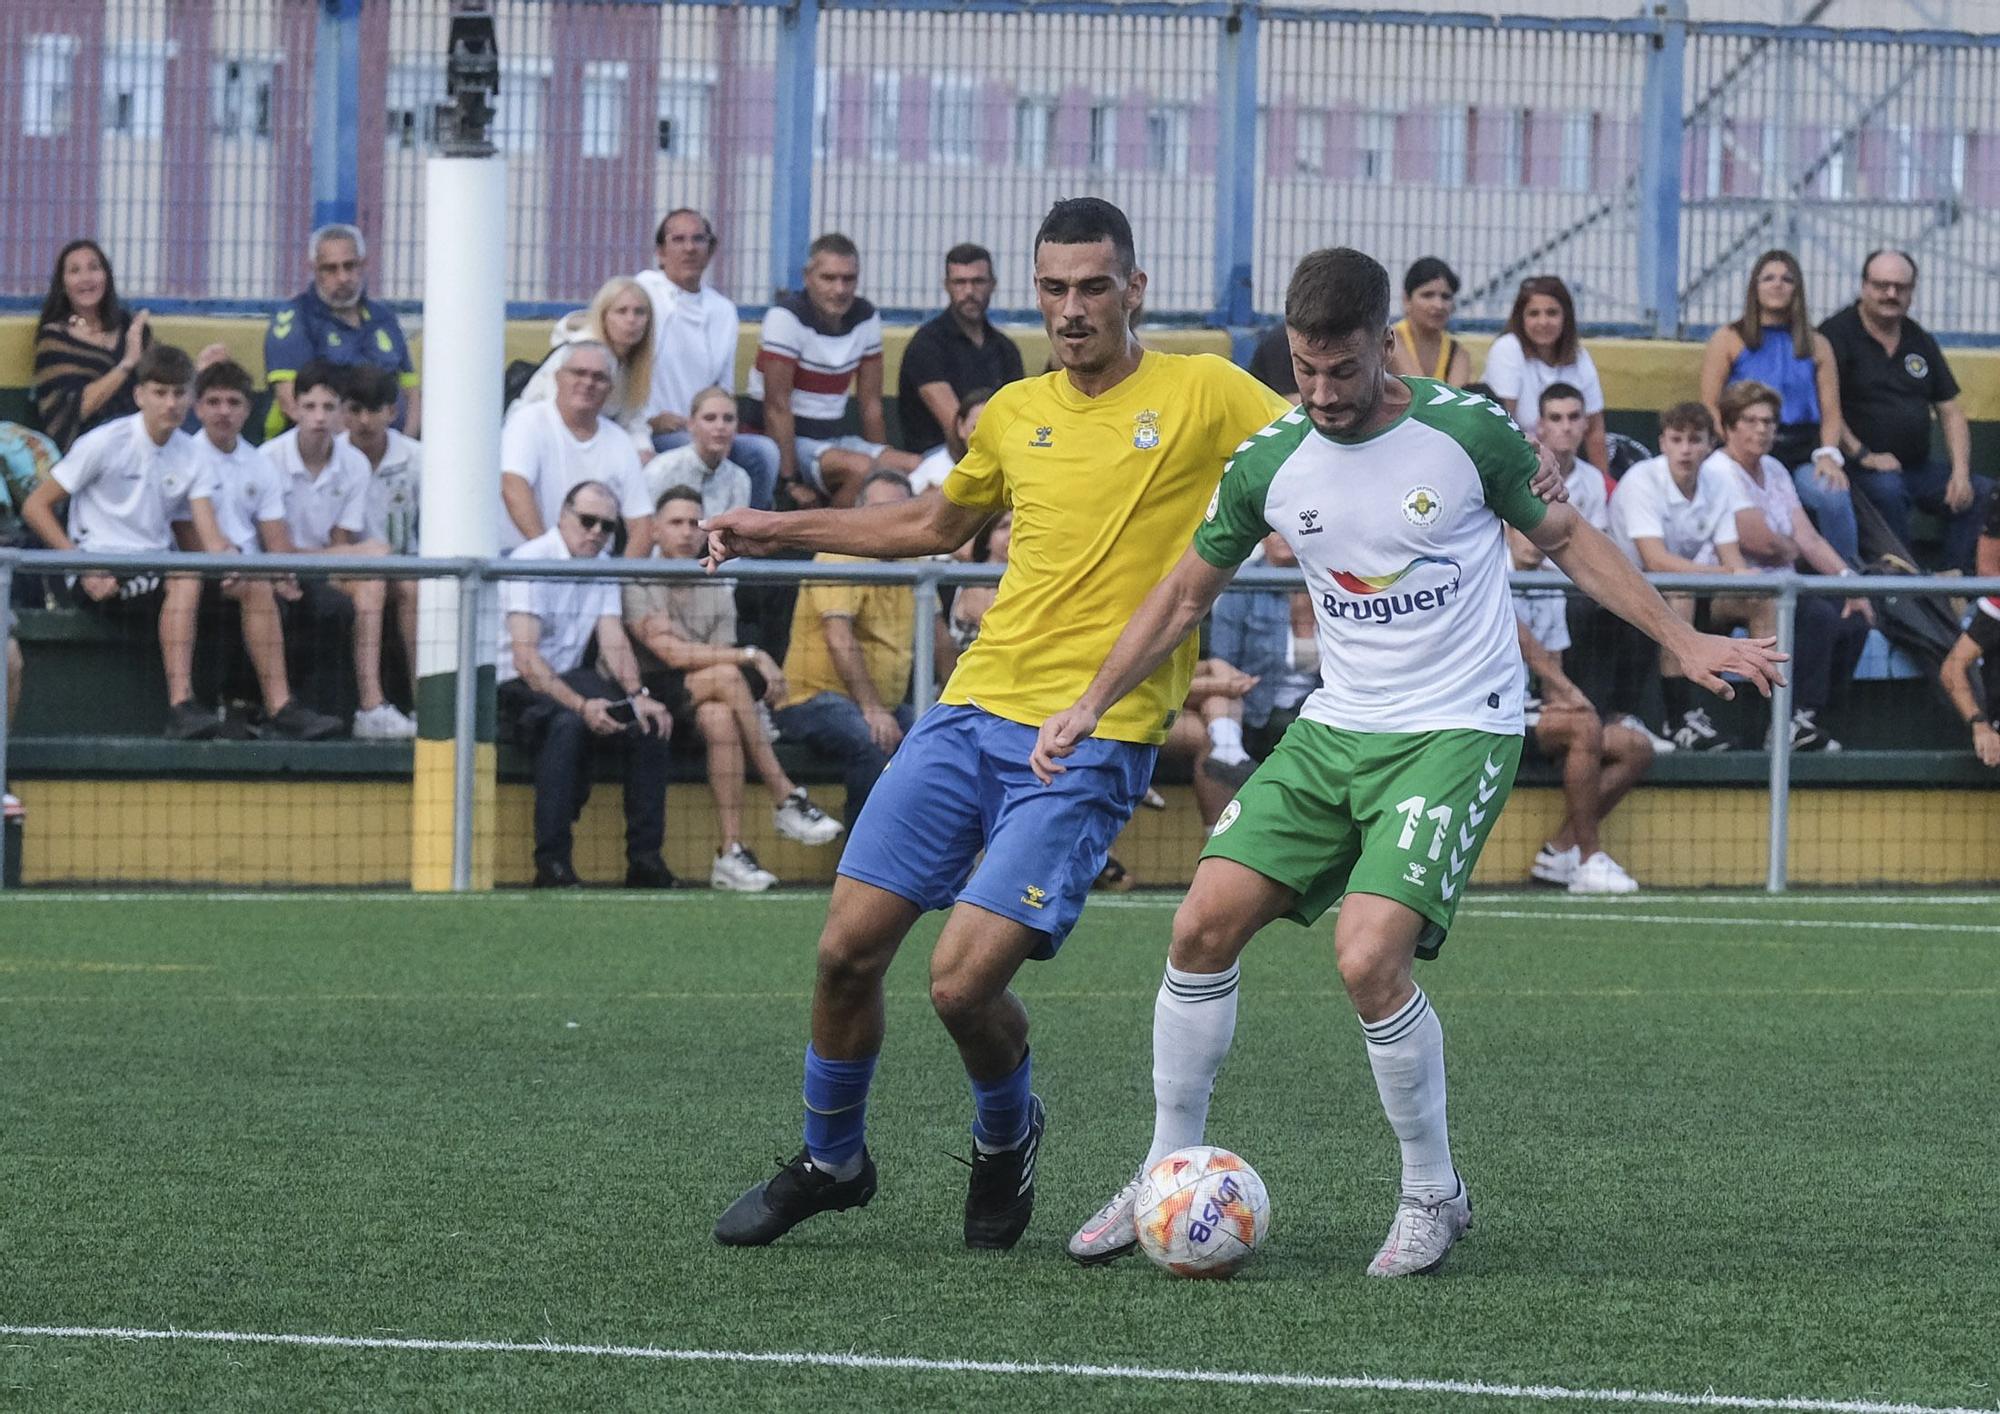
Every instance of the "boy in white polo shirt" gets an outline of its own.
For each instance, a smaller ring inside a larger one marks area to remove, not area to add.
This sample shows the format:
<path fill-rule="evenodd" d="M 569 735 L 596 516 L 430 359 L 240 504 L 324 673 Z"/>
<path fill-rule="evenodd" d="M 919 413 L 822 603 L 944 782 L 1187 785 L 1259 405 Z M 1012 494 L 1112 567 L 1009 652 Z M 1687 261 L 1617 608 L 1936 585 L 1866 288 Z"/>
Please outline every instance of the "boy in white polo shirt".
<path fill-rule="evenodd" d="M 350 445 L 340 444 L 341 371 L 317 361 L 299 370 L 293 385 L 297 425 L 263 445 L 260 452 L 280 470 L 292 540 L 300 553 L 364 558 L 387 553 L 384 542 L 365 538 L 366 498 L 371 474 L 367 459 Z M 315 651 L 314 667 L 324 687 L 318 696 L 324 709 L 345 695 L 325 675 L 336 670 L 326 648 L 351 624 L 352 661 L 358 702 L 351 733 L 358 739 L 407 739 L 415 735 L 415 723 L 385 699 L 381 682 L 381 646 L 386 587 L 382 579 L 310 580 L 288 616 L 288 637 L 310 643 Z"/>
<path fill-rule="evenodd" d="M 344 392 L 345 429 L 336 441 L 363 454 L 372 469 L 365 498 L 365 533 L 368 540 L 383 542 L 391 555 L 421 554 L 418 523 L 422 474 L 422 444 L 391 426 L 398 408 L 399 382 L 388 370 L 370 366 L 351 369 Z M 417 616 L 420 581 L 412 579 L 387 580 L 389 598 L 393 601 L 413 690 L 417 659 Z"/>
<path fill-rule="evenodd" d="M 85 432 L 22 506 L 22 518 L 51 549 L 114 554 L 158 554 L 174 549 L 173 518 L 189 519 L 198 548 L 219 553 L 227 548 L 212 509 L 212 493 L 189 436 L 179 429 L 189 410 L 193 364 L 184 350 L 155 343 L 134 367 L 136 413 Z M 85 573 L 72 582 L 81 606 L 118 618 L 156 618 L 169 704 L 166 736 L 185 740 L 213 738 L 221 730 L 217 715 L 192 700 L 192 664 L 196 616 L 201 594 L 201 579 L 144 572 L 128 575 Z M 66 524 L 55 515 L 58 503 L 67 500 Z"/>

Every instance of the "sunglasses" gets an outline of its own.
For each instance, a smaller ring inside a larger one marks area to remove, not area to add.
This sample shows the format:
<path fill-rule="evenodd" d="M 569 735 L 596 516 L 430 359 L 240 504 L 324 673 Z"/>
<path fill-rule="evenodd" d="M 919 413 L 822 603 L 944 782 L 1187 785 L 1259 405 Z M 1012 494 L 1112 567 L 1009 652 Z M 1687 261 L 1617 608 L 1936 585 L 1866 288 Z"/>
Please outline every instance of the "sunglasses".
<path fill-rule="evenodd" d="M 571 513 L 586 533 L 596 533 L 611 534 L 617 527 L 617 517 L 604 517 L 573 511 Z"/>

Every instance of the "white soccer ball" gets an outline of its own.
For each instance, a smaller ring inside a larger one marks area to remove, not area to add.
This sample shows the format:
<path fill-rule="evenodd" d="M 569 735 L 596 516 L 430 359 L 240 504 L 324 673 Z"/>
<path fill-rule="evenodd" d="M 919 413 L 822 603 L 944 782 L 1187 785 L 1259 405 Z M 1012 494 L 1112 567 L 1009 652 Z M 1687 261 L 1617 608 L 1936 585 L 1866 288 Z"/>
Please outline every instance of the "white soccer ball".
<path fill-rule="evenodd" d="M 1252 1167 L 1232 1151 L 1208 1146 L 1193 1146 L 1170 1153 L 1145 1174 L 1136 1200 L 1135 1219 L 1139 1245 L 1155 1263 L 1176 1276 L 1222 1280 L 1239 1270 L 1268 1234 L 1271 1204 L 1264 1183 Z"/>

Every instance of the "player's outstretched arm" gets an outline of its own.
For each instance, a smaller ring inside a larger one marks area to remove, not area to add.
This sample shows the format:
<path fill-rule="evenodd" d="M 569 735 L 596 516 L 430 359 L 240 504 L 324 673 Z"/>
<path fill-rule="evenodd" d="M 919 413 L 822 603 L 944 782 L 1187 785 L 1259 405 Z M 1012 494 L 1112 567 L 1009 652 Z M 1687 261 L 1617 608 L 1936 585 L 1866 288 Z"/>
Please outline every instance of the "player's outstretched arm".
<path fill-rule="evenodd" d="M 1044 722 L 1030 760 L 1031 768 L 1045 785 L 1065 769 L 1058 761 L 1073 753 L 1078 742 L 1091 735 L 1103 713 L 1149 677 L 1167 659 L 1199 623 L 1235 574 L 1234 568 L 1217 568 L 1190 547 L 1170 572 L 1146 597 L 1078 702 Z"/>
<path fill-rule="evenodd" d="M 712 572 L 726 560 L 740 556 L 763 557 L 789 550 L 853 554 L 889 560 L 947 553 L 968 542 L 989 517 L 987 512 L 961 506 L 933 490 L 913 499 L 845 509 L 776 512 L 742 509 L 728 511 L 700 523 L 708 535 L 708 549 L 702 563 Z"/>
<path fill-rule="evenodd" d="M 1698 633 L 1675 613 L 1610 540 L 1567 505 L 1555 505 L 1529 537 L 1594 600 L 1635 626 L 1678 659 L 1688 679 L 1725 700 L 1733 699 L 1734 690 L 1721 675 L 1730 672 L 1751 681 L 1766 698 L 1783 679 L 1779 666 L 1789 656 L 1777 651 L 1774 638 L 1739 639 Z"/>

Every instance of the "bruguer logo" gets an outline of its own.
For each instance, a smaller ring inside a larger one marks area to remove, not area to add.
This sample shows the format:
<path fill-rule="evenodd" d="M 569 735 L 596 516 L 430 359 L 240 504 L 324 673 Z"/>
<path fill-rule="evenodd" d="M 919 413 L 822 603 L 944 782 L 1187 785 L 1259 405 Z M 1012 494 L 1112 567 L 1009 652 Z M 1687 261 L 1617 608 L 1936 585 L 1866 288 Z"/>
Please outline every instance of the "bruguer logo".
<path fill-rule="evenodd" d="M 1365 576 L 1346 571 L 1335 571 L 1332 576 L 1337 587 L 1353 598 L 1330 592 L 1322 595 L 1322 606 L 1331 617 L 1386 624 L 1401 616 L 1440 609 L 1459 591 L 1460 567 L 1456 559 L 1424 556 L 1415 558 L 1399 571 L 1383 576 Z M 1427 567 L 1438 567 L 1440 583 L 1398 591 L 1396 586 Z"/>

